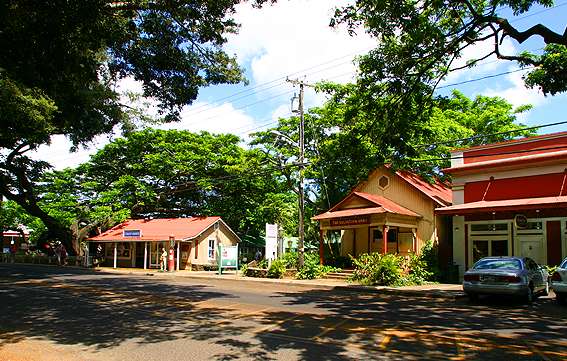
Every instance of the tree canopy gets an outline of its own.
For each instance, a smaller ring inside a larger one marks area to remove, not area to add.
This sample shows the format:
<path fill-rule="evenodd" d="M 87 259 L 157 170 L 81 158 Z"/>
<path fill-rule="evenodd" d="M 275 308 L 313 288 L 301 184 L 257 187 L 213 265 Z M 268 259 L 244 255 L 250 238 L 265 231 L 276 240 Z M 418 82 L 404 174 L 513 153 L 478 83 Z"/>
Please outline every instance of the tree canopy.
<path fill-rule="evenodd" d="M 69 240 L 63 228 L 37 205 L 37 199 L 33 185 L 50 165 L 29 159 L 28 152 L 48 143 L 53 135 L 61 134 L 66 136 L 77 146 L 90 140 L 96 135 L 110 132 L 117 126 L 130 131 L 143 115 L 127 104 L 117 89 L 117 82 L 127 77 L 142 83 L 142 96 L 155 100 L 161 121 L 179 120 L 180 109 L 196 99 L 199 88 L 214 84 L 240 82 L 244 80 L 242 73 L 234 58 L 226 54 L 221 47 L 226 40 L 226 35 L 237 31 L 238 26 L 231 16 L 239 0 L 206 0 L 186 1 L 178 0 L 80 1 L 48 0 L 44 1 L 20 0 L 7 0 L 0 4 L 0 120 L 0 193 L 5 197 L 18 203 L 29 213 L 42 218 L 54 237 Z"/>
<path fill-rule="evenodd" d="M 353 4 L 337 8 L 331 25 L 345 24 L 352 35 L 361 26 L 378 40 L 377 48 L 361 58 L 361 79 L 390 83 L 393 92 L 399 91 L 410 92 L 424 83 L 434 89 L 441 79 L 449 72 L 458 68 L 454 66 L 455 60 L 462 56 L 463 50 L 486 40 L 493 41 L 494 47 L 485 54 L 481 53 L 464 66 L 469 67 L 492 55 L 502 60 L 515 61 L 531 70 L 525 78 L 526 86 L 540 88 L 545 95 L 567 91 L 567 30 L 563 33 L 556 32 L 544 24 L 538 23 L 524 30 L 514 27 L 509 19 L 503 14 L 507 12 L 517 16 L 526 13 L 536 5 L 553 6 L 554 0 L 492 0 L 488 1 L 460 0 L 407 1 L 403 0 L 358 0 Z M 520 44 L 537 37 L 546 45 L 542 54 L 523 52 L 519 54 L 506 54 L 501 47 L 503 40 L 508 38 Z"/>
<path fill-rule="evenodd" d="M 322 107 L 310 109 L 306 116 L 306 157 L 309 161 L 306 171 L 306 192 L 311 214 L 323 211 L 339 201 L 375 167 L 388 163 L 395 168 L 411 170 L 427 177 L 443 177 L 441 169 L 450 166 L 449 150 L 457 146 L 464 147 L 509 139 L 519 136 L 533 135 L 533 131 L 523 129 L 523 125 L 518 123 L 517 115 L 531 107 L 525 106 L 514 109 L 512 105 L 502 98 L 481 96 L 471 99 L 456 91 L 449 97 L 437 97 L 432 108 L 420 122 L 414 122 L 412 127 L 398 129 L 390 126 L 388 117 L 366 112 L 364 99 L 354 85 L 325 84 L 320 87 L 334 94 Z M 298 153 L 296 148 L 277 134 L 282 133 L 293 139 L 298 139 L 298 117 L 281 119 L 276 128 L 256 133 L 253 143 L 263 148 L 281 162 L 282 168 L 296 186 L 292 171 L 282 167 L 285 162 L 293 162 Z M 379 99 L 384 103 L 388 99 Z M 412 111 L 417 113 L 417 106 Z"/>
<path fill-rule="evenodd" d="M 240 139 L 233 135 L 215 135 L 205 132 L 197 134 L 186 131 L 145 129 L 115 140 L 93 155 L 89 161 L 76 168 L 47 173 L 37 187 L 41 208 L 73 231 L 75 246 L 90 233 L 106 229 L 127 218 L 205 216 L 220 215 L 240 236 L 259 237 L 265 223 L 280 223 L 288 233 L 292 233 L 297 221 L 295 202 L 297 198 L 289 190 L 283 180 L 275 174 L 267 154 L 258 150 L 246 150 L 240 146 Z"/>

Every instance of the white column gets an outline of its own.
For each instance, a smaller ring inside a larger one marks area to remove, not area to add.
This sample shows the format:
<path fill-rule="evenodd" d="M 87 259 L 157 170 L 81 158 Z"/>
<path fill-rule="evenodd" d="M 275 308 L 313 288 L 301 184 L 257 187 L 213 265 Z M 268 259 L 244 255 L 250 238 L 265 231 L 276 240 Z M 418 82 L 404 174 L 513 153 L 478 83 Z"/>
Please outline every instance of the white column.
<path fill-rule="evenodd" d="M 144 270 L 147 269 L 147 259 L 148 253 L 147 246 L 147 242 L 144 242 L 144 267 L 143 265 Z"/>
<path fill-rule="evenodd" d="M 117 242 L 115 242 L 114 245 L 114 268 L 117 268 Z"/>
<path fill-rule="evenodd" d="M 179 270 L 180 268 L 180 242 L 177 242 L 177 253 L 176 266 L 176 270 Z"/>
<path fill-rule="evenodd" d="M 131 242 L 130 257 L 131 255 L 131 265 L 133 269 L 136 265 L 136 254 L 137 242 Z"/>

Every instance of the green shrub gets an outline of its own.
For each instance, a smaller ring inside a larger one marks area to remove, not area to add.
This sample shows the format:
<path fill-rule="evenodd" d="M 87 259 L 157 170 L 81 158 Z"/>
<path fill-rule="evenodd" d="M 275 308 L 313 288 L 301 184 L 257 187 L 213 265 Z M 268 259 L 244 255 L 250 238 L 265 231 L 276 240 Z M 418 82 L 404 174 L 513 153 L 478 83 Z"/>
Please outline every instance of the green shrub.
<path fill-rule="evenodd" d="M 441 278 L 441 273 L 438 258 L 438 247 L 432 240 L 428 240 L 422 248 L 419 257 L 419 259 L 423 262 L 423 266 L 429 275 L 424 279 L 430 281 L 437 281 Z"/>
<path fill-rule="evenodd" d="M 268 270 L 267 275 L 268 278 L 283 278 L 284 275 L 286 271 L 286 265 L 283 259 L 275 259 L 277 260 L 273 260 Z"/>
<path fill-rule="evenodd" d="M 316 253 L 304 253 L 304 266 L 297 271 L 296 278 L 299 279 L 313 279 L 320 278 L 324 276 L 330 272 L 337 272 L 341 269 L 329 266 L 320 265 L 319 255 Z"/>
<path fill-rule="evenodd" d="M 373 253 L 369 254 L 362 254 L 357 258 L 351 258 L 355 267 L 351 280 L 370 285 L 398 286 L 406 284 L 404 268 L 404 258 L 393 254 L 382 255 L 378 253 Z"/>
<path fill-rule="evenodd" d="M 248 267 L 248 264 L 245 263 L 241 265 L 240 270 L 240 275 L 242 276 L 246 276 Z"/>
<path fill-rule="evenodd" d="M 298 253 L 293 251 L 291 252 L 287 252 L 283 255 L 282 260 L 284 261 L 286 268 L 291 269 L 297 269 L 298 267 Z"/>

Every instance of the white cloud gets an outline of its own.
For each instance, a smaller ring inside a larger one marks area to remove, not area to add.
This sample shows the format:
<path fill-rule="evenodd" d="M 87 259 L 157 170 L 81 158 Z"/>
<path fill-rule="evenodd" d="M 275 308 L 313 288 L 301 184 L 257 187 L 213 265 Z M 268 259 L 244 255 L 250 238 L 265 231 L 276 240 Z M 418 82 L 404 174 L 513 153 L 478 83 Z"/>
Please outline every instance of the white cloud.
<path fill-rule="evenodd" d="M 336 2 L 323 0 L 291 0 L 264 7 L 260 10 L 254 9 L 248 4 L 239 6 L 236 16 L 237 21 L 243 25 L 238 35 L 231 37 L 227 46 L 228 51 L 236 53 L 240 63 L 244 65 L 250 64 L 252 79 L 256 84 L 266 83 L 288 75 L 293 78 L 303 78 L 308 82 L 316 82 L 322 79 L 340 82 L 348 82 L 356 70 L 353 60 L 355 56 L 366 52 L 375 46 L 375 41 L 363 32 L 355 37 L 350 37 L 345 29 L 330 29 L 329 24 Z M 292 85 L 283 83 L 280 87 L 269 89 L 273 92 L 280 92 L 284 89 L 289 89 Z"/>
<path fill-rule="evenodd" d="M 548 100 L 539 89 L 530 89 L 525 86 L 522 76 L 530 70 L 528 70 L 507 74 L 506 79 L 512 86 L 507 86 L 497 85 L 504 83 L 498 80 L 494 80 L 494 86 L 488 88 L 483 91 L 483 95 L 490 96 L 498 96 L 505 99 L 516 107 L 521 105 L 530 104 L 535 107 L 543 104 Z"/>
<path fill-rule="evenodd" d="M 35 151 L 28 153 L 32 159 L 45 161 L 51 164 L 55 170 L 60 170 L 69 167 L 75 167 L 89 160 L 90 156 L 110 142 L 109 136 L 98 136 L 84 147 L 80 147 L 76 152 L 70 152 L 72 144 L 65 135 L 56 135 L 51 137 L 51 145 L 42 145 Z"/>
<path fill-rule="evenodd" d="M 461 70 L 454 71 L 448 74 L 440 85 L 449 84 L 461 80 L 466 80 L 475 78 L 482 74 L 493 72 L 503 64 L 509 64 L 509 61 L 502 60 L 498 60 L 494 54 L 489 57 L 481 61 L 474 68 L 465 68 Z M 481 58 L 494 50 L 494 41 L 493 37 L 465 48 L 462 52 L 462 56 L 454 61 L 450 68 L 457 68 L 465 66 L 469 61 Z M 512 41 L 506 38 L 499 48 L 501 53 L 507 55 L 515 55 L 517 51 Z"/>
<path fill-rule="evenodd" d="M 181 121 L 160 125 L 159 128 L 164 129 L 171 129 L 188 130 L 193 132 L 204 131 L 215 133 L 228 133 L 241 134 L 245 133 L 247 129 L 254 127 L 255 123 L 253 118 L 245 113 L 242 109 L 237 109 L 230 103 L 226 103 L 219 105 L 214 105 L 204 102 L 196 102 L 191 106 L 185 107 L 181 113 Z"/>

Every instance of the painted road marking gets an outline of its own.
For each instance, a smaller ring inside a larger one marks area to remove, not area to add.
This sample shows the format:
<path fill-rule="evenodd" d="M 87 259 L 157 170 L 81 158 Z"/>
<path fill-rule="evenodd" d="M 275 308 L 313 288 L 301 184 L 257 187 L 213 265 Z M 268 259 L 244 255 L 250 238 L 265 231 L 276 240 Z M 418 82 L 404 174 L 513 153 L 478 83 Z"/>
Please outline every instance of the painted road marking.
<path fill-rule="evenodd" d="M 350 320 L 348 319 L 343 319 L 343 320 L 339 322 L 334 325 L 325 327 L 323 331 L 317 335 L 312 338 L 314 339 L 318 339 L 323 336 L 332 331 L 338 328 Z"/>
<path fill-rule="evenodd" d="M 256 333 L 255 334 L 272 331 L 274 328 L 284 323 L 295 319 L 301 316 L 303 316 L 303 314 L 296 314 L 292 316 L 281 320 L 280 320 L 276 322 L 252 331 L 252 333 Z"/>
<path fill-rule="evenodd" d="M 383 338 L 380 343 L 379 347 L 380 349 L 385 350 L 390 342 L 391 340 L 391 335 L 385 334 L 384 334 Z"/>

